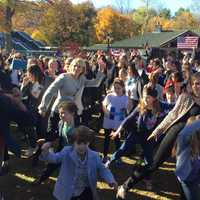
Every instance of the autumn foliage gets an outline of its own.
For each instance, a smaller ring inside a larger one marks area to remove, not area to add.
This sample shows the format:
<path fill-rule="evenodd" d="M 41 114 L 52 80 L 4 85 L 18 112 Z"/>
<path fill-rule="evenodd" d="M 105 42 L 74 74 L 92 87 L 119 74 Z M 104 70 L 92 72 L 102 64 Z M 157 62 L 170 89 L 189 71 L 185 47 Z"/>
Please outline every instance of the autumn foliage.
<path fill-rule="evenodd" d="M 107 7 L 100 9 L 96 9 L 92 3 L 88 1 L 80 4 L 74 4 L 69 0 L 40 0 L 36 1 L 26 0 L 0 0 L 0 31 L 18 30 L 27 32 L 32 35 L 33 38 L 40 40 L 50 45 L 58 46 L 62 47 L 66 44 L 76 44 L 80 46 L 88 46 L 95 43 L 108 43 L 108 34 L 110 42 L 127 38 L 144 33 L 154 31 L 156 26 L 160 24 L 164 30 L 195 29 L 199 29 L 200 21 L 190 10 L 181 8 L 172 16 L 169 9 L 165 8 L 158 10 L 151 8 L 141 7 L 137 9 L 133 10 L 128 13 L 122 13 L 118 10 L 111 7 Z M 10 18 L 6 17 L 6 13 L 10 8 Z"/>
<path fill-rule="evenodd" d="M 111 8 L 103 8 L 97 12 L 95 27 L 97 39 L 100 42 L 106 42 L 108 33 L 112 35 L 112 39 L 115 40 L 117 40 L 127 38 L 132 36 L 137 33 L 136 27 L 136 23 L 128 16 L 120 14 L 120 13 L 115 10 Z"/>

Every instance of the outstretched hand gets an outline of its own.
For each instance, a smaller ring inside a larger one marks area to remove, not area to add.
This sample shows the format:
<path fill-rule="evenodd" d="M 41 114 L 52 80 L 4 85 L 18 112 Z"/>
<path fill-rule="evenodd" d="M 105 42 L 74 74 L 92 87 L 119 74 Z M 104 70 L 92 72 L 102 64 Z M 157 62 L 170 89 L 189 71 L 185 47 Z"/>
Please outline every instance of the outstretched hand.
<path fill-rule="evenodd" d="M 147 141 L 154 139 L 155 139 L 156 142 L 160 136 L 161 136 L 162 132 L 157 132 L 159 133 L 154 134 L 156 133 L 152 133 L 147 139 Z"/>
<path fill-rule="evenodd" d="M 151 140 L 157 137 L 153 132 L 147 139 L 147 141 Z"/>
<path fill-rule="evenodd" d="M 51 142 L 47 142 L 43 144 L 41 148 L 43 150 L 41 151 L 48 152 L 52 145 L 52 143 Z"/>
<path fill-rule="evenodd" d="M 111 138 L 114 139 L 118 136 L 120 139 L 121 135 L 120 131 L 112 131 L 110 135 Z"/>
<path fill-rule="evenodd" d="M 45 117 L 46 113 L 43 111 L 39 109 L 38 112 L 42 117 Z"/>

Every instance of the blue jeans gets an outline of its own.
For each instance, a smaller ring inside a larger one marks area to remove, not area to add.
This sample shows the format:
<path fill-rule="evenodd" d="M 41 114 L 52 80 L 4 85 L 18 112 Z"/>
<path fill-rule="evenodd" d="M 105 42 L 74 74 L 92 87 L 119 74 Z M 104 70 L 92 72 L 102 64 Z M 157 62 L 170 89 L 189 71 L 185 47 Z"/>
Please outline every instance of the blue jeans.
<path fill-rule="evenodd" d="M 119 149 L 113 154 L 111 158 L 111 162 L 117 160 L 121 157 L 131 153 L 131 152 L 136 144 L 140 144 L 142 148 L 144 156 L 144 157 L 146 164 L 151 165 L 153 161 L 153 142 L 151 141 L 147 141 L 148 135 L 146 135 L 142 133 L 135 134 L 129 133 L 127 137 Z"/>
<path fill-rule="evenodd" d="M 185 196 L 186 200 L 200 200 L 200 190 L 199 183 L 195 182 L 188 182 L 180 181 L 181 185 L 182 188 Z"/>

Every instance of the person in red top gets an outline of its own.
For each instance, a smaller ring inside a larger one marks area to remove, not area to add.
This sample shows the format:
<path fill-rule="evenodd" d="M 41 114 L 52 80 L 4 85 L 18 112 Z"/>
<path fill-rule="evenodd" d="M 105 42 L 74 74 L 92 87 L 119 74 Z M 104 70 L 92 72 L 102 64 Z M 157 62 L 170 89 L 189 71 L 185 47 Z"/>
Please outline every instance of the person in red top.
<path fill-rule="evenodd" d="M 155 73 L 159 73 L 162 72 L 161 61 L 157 58 L 155 59 L 150 61 L 150 63 L 147 67 L 146 71 L 148 72 L 146 73 L 153 73 L 151 72 Z"/>
<path fill-rule="evenodd" d="M 175 72 L 171 74 L 164 87 L 163 93 L 165 94 L 166 93 L 166 89 L 172 86 L 174 87 L 176 98 L 178 98 L 178 96 L 182 93 L 184 84 L 183 85 L 183 81 L 184 81 L 181 73 L 179 72 Z"/>

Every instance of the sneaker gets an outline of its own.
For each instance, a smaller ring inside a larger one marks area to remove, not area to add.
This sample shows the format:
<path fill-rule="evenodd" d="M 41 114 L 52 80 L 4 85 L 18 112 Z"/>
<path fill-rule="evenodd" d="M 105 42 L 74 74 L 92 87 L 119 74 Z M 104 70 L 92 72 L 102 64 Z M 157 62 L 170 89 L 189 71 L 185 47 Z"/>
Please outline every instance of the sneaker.
<path fill-rule="evenodd" d="M 9 168 L 8 161 L 3 161 L 0 167 L 0 176 L 7 174 L 9 172 Z M 0 200 L 1 200 L 1 199 L 0 198 Z"/>
<path fill-rule="evenodd" d="M 145 165 L 144 160 L 140 159 L 139 158 L 136 162 L 136 165 L 144 166 Z"/>
<path fill-rule="evenodd" d="M 32 157 L 35 151 L 35 148 L 31 147 L 29 147 L 25 154 L 28 158 Z"/>
<path fill-rule="evenodd" d="M 108 156 L 104 156 L 106 157 L 103 157 L 102 161 L 104 164 L 108 161 L 110 160 Z"/>
<path fill-rule="evenodd" d="M 117 199 L 120 199 L 124 200 L 126 197 L 126 193 L 127 193 L 124 187 L 123 186 L 122 184 L 120 187 L 119 185 L 116 196 Z"/>
<path fill-rule="evenodd" d="M 106 168 L 109 168 L 111 163 L 109 159 L 104 165 Z"/>

